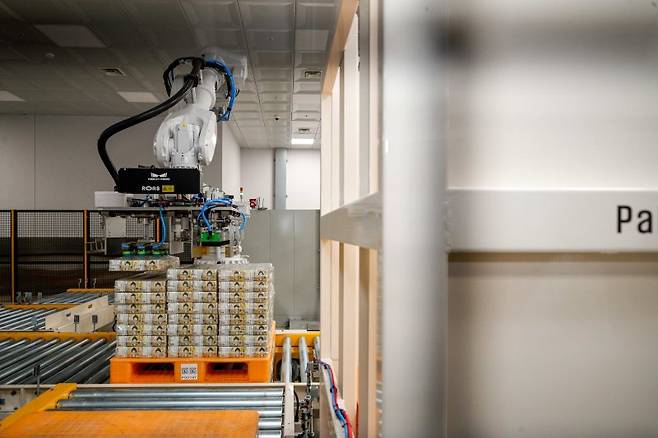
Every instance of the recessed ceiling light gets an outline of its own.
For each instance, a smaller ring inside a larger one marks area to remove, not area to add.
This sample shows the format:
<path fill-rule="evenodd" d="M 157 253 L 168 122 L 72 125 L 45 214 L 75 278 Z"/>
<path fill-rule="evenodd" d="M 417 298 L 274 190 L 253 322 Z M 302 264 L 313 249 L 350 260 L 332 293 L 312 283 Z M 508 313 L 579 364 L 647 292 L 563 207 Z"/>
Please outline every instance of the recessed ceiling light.
<path fill-rule="evenodd" d="M 23 101 L 25 100 L 8 91 L 4 90 L 0 90 L 0 101 L 7 101 L 18 102 Z"/>
<path fill-rule="evenodd" d="M 157 97 L 153 94 L 149 92 L 120 91 L 116 92 L 125 100 L 132 103 L 158 103 L 159 101 Z"/>
<path fill-rule="evenodd" d="M 107 46 L 94 34 L 86 27 L 81 25 L 36 25 L 35 27 L 43 33 L 56 44 L 61 47 L 75 47 L 98 48 L 103 48 Z"/>
<path fill-rule="evenodd" d="M 304 138 L 292 138 L 291 140 L 291 144 L 294 145 L 313 145 L 314 143 L 314 139 Z"/>
<path fill-rule="evenodd" d="M 321 71 L 319 70 L 307 70 L 305 71 L 304 72 L 304 78 L 307 79 L 321 79 Z"/>
<path fill-rule="evenodd" d="M 311 129 L 309 128 L 298 128 L 297 131 L 300 134 L 309 134 L 311 133 Z"/>
<path fill-rule="evenodd" d="M 125 74 L 120 68 L 116 67 L 111 67 L 107 68 L 99 68 L 105 75 L 110 76 L 117 77 L 121 77 L 125 76 Z"/>

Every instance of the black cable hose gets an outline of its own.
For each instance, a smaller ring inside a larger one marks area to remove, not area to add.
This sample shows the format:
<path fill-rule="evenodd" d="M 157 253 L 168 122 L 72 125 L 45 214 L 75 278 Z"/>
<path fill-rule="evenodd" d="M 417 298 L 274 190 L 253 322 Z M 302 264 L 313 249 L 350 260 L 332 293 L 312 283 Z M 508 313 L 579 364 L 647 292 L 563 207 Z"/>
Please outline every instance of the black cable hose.
<path fill-rule="evenodd" d="M 191 73 L 185 76 L 184 84 L 176 94 L 158 105 L 139 114 L 113 124 L 102 132 L 97 142 L 99 156 L 113 179 L 115 183 L 115 190 L 119 190 L 119 179 L 118 174 L 107 152 L 106 144 L 109 138 L 116 134 L 128 128 L 150 119 L 168 110 L 180 102 L 191 89 L 198 84 L 203 60 L 199 58 L 193 59 L 193 67 Z"/>

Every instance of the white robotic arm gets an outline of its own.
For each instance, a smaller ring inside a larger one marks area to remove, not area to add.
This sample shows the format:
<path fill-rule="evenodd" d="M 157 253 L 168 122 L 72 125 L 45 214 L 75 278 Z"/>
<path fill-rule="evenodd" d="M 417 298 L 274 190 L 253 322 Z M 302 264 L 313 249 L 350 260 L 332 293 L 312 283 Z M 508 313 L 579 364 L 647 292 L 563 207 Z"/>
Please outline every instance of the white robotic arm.
<path fill-rule="evenodd" d="M 212 110 L 215 106 L 217 91 L 220 87 L 220 78 L 216 72 L 210 69 L 202 70 L 202 76 L 198 85 L 194 87 L 190 98 L 186 99 L 181 108 L 168 114 L 156 133 L 154 141 L 154 153 L 159 164 L 169 168 L 197 168 L 201 165 L 208 165 L 212 161 L 217 140 L 217 117 Z M 178 88 L 182 85 L 182 81 L 178 78 L 173 85 Z"/>

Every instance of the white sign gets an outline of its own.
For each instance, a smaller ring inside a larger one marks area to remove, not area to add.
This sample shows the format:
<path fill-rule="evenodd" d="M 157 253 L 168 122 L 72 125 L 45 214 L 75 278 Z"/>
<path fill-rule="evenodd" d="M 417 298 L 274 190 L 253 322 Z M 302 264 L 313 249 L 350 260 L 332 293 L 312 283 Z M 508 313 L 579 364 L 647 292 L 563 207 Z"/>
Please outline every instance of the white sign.
<path fill-rule="evenodd" d="M 181 364 L 180 379 L 183 380 L 198 380 L 198 366 L 195 362 L 191 364 Z"/>

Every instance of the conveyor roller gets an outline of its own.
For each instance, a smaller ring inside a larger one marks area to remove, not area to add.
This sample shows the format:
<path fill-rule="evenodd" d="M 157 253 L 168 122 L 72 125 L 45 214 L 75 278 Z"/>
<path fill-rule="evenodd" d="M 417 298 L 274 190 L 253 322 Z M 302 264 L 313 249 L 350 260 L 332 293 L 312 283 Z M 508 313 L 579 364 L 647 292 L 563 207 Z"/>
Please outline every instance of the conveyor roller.
<path fill-rule="evenodd" d="M 240 409 L 255 410 L 259 412 L 259 437 L 281 437 L 284 407 L 284 397 L 283 388 L 256 387 L 252 388 L 215 388 L 211 387 L 197 388 L 169 388 L 125 388 L 91 389 L 83 388 L 73 391 L 67 399 L 58 401 L 56 410 L 81 411 L 128 410 L 232 410 Z"/>

